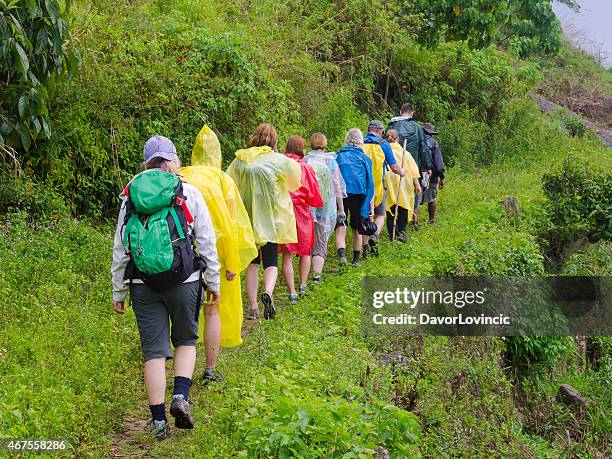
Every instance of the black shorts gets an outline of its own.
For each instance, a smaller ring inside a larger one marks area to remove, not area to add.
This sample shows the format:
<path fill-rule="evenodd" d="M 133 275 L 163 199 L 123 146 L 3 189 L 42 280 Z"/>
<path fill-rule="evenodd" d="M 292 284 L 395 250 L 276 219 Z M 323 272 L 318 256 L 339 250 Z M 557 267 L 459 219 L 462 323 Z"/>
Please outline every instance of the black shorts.
<path fill-rule="evenodd" d="M 198 339 L 198 320 L 196 316 L 197 300 L 201 284 L 196 281 L 176 285 L 161 292 L 156 291 L 144 284 L 136 283 L 132 284 L 132 307 L 134 311 L 140 336 L 142 352 L 145 361 L 160 358 L 171 359 L 173 355 L 170 343 L 175 347 L 184 346 L 195 346 Z"/>
<path fill-rule="evenodd" d="M 259 250 L 258 256 L 250 262 L 255 265 L 263 264 L 264 269 L 270 267 L 278 267 L 278 244 L 269 242 L 262 246 Z"/>
<path fill-rule="evenodd" d="M 366 195 L 362 194 L 348 194 L 346 198 L 343 199 L 344 205 L 344 209 L 348 219 L 349 219 L 351 229 L 358 230 L 360 226 L 361 214 L 361 209 L 365 199 Z"/>

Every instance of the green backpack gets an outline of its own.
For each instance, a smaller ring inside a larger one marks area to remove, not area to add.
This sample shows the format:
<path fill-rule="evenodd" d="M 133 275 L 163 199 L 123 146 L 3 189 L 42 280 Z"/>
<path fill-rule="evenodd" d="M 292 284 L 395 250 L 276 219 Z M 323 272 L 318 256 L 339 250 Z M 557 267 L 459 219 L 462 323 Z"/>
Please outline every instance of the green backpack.
<path fill-rule="evenodd" d="M 140 279 L 152 289 L 161 290 L 182 283 L 193 273 L 204 268 L 203 261 L 196 251 L 188 226 L 193 220 L 185 201 L 182 182 L 177 175 L 161 170 L 152 170 L 136 175 L 124 191 L 127 199 L 122 242 L 125 249 L 130 258 L 125 274 L 126 279 Z"/>

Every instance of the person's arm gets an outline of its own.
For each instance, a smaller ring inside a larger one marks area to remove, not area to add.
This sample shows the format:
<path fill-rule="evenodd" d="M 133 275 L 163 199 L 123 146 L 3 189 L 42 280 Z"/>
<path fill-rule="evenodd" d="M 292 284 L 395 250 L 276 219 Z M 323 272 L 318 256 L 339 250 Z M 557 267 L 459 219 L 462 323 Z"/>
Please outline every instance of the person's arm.
<path fill-rule="evenodd" d="M 414 190 L 417 194 L 420 194 L 422 190 L 421 189 L 420 182 L 418 178 L 413 178 L 413 182 Z"/>
<path fill-rule="evenodd" d="M 216 239 L 214 230 L 208 209 L 204 200 L 200 192 L 194 188 L 195 193 L 190 193 L 188 204 L 193 210 L 193 228 L 197 251 L 206 263 L 206 268 L 203 274 L 203 278 L 207 286 L 208 291 L 211 292 L 218 297 L 220 286 L 220 266 L 216 246 Z"/>
<path fill-rule="evenodd" d="M 123 200 L 120 207 L 114 239 L 113 257 L 111 269 L 113 290 L 113 299 L 117 301 L 124 301 L 128 293 L 128 289 L 124 284 L 124 275 L 126 266 L 129 260 L 129 256 L 124 249 L 122 241 L 122 229 L 126 212 L 125 207 L 126 201 Z"/>
<path fill-rule="evenodd" d="M 385 161 L 389 166 L 392 172 L 402 177 L 406 176 L 406 169 L 396 162 L 395 156 L 389 143 L 385 141 L 380 144 L 385 156 Z"/>
<path fill-rule="evenodd" d="M 336 200 L 337 208 L 337 213 L 340 214 L 345 215 L 344 207 L 343 202 L 345 192 L 342 185 L 343 180 L 339 169 L 337 166 L 332 175 L 333 179 L 333 183 Z"/>

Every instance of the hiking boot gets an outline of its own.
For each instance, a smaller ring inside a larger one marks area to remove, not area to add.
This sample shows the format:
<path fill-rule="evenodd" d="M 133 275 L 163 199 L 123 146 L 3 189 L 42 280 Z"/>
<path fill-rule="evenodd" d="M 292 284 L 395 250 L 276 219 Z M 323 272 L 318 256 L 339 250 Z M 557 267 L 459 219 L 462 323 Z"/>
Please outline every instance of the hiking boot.
<path fill-rule="evenodd" d="M 313 274 L 312 279 L 313 284 L 319 284 L 321 280 L 321 276 L 319 275 L 314 275 Z M 345 261 L 346 263 L 346 260 Z"/>
<path fill-rule="evenodd" d="M 248 321 L 252 321 L 259 320 L 260 316 L 259 313 L 259 309 L 255 309 L 249 308 L 249 309 L 246 316 L 246 320 Z"/>
<path fill-rule="evenodd" d="M 167 438 L 170 434 L 170 428 L 169 423 L 165 420 L 158 421 L 151 418 L 147 426 L 147 434 L 159 440 L 163 440 Z"/>
<path fill-rule="evenodd" d="M 354 266 L 358 266 L 359 264 L 359 259 L 356 259 L 352 261 L 352 265 Z"/>
<path fill-rule="evenodd" d="M 184 399 L 183 395 L 178 395 L 174 396 L 170 406 L 170 413 L 175 419 L 175 427 L 179 429 L 192 429 L 194 425 L 194 421 L 193 417 L 191 413 L 191 409 L 189 401 Z"/>
<path fill-rule="evenodd" d="M 299 295 L 303 296 L 306 292 L 307 292 L 308 288 L 307 284 L 301 284 L 299 287 Z"/>
<path fill-rule="evenodd" d="M 297 293 L 295 294 L 290 294 L 288 295 L 290 304 L 295 305 L 293 304 L 297 304 L 299 299 L 299 295 Z"/>
<path fill-rule="evenodd" d="M 417 221 L 413 221 L 411 225 L 413 231 L 419 231 L 420 227 L 419 223 Z"/>
<path fill-rule="evenodd" d="M 345 256 L 343 256 L 339 258 L 339 265 L 346 265 L 347 263 L 347 257 Z"/>
<path fill-rule="evenodd" d="M 369 244 L 364 244 L 362 248 L 362 257 L 365 258 L 370 254 L 372 253 L 372 250 Z"/>
<path fill-rule="evenodd" d="M 407 241 L 407 236 L 405 231 L 402 231 L 398 233 L 397 232 L 396 239 L 399 241 L 403 243 L 406 243 Z"/>
<path fill-rule="evenodd" d="M 223 373 L 218 371 L 215 369 L 206 369 L 203 374 L 203 380 L 205 385 L 210 383 L 221 382 L 223 381 L 224 377 Z"/>
<path fill-rule="evenodd" d="M 264 306 L 264 319 L 268 320 L 274 318 L 276 314 L 276 310 L 275 308 L 273 299 L 271 294 L 267 292 L 262 293 L 260 298 Z"/>
<path fill-rule="evenodd" d="M 369 245 L 372 247 L 376 246 L 377 242 L 378 242 L 379 236 L 377 233 L 374 233 L 373 235 L 369 237 Z"/>

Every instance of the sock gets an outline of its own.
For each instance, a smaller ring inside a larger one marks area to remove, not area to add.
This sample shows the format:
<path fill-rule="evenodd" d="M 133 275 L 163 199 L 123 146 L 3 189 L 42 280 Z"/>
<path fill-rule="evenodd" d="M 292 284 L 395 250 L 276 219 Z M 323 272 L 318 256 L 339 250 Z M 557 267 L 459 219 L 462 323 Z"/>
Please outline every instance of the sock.
<path fill-rule="evenodd" d="M 214 368 L 212 367 L 206 367 L 205 372 L 206 373 L 212 373 L 214 370 Z"/>
<path fill-rule="evenodd" d="M 165 405 L 163 402 L 162 404 L 154 405 L 149 405 L 153 420 L 158 421 L 167 421 L 167 420 L 165 412 Z"/>
<path fill-rule="evenodd" d="M 344 248 L 338 248 L 337 250 L 339 258 L 345 257 L 346 255 L 346 249 Z"/>
<path fill-rule="evenodd" d="M 174 377 L 174 385 L 173 396 L 182 395 L 185 400 L 188 400 L 189 392 L 190 388 L 192 384 L 192 380 L 189 378 L 178 376 Z"/>
<path fill-rule="evenodd" d="M 353 250 L 353 262 L 359 261 L 361 251 Z"/>

